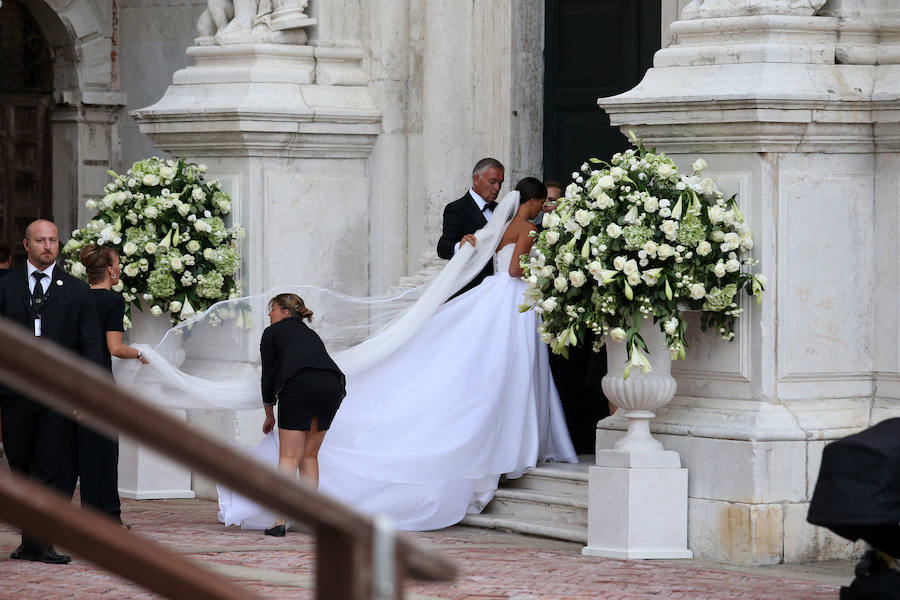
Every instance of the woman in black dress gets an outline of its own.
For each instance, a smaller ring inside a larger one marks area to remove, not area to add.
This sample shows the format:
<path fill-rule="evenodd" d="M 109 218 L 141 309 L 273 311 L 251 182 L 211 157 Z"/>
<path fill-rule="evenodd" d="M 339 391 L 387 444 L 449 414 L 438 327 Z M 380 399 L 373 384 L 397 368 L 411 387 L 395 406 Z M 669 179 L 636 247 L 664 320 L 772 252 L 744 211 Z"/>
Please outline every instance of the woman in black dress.
<path fill-rule="evenodd" d="M 111 355 L 126 359 L 137 359 L 146 364 L 141 352 L 122 342 L 125 303 L 121 295 L 111 290 L 118 281 L 121 273 L 119 257 L 115 250 L 107 246 L 99 246 L 91 244 L 81 249 L 80 260 L 86 269 L 91 290 L 91 296 L 95 303 L 99 317 L 101 339 L 104 343 L 104 364 L 111 374 Z M 80 497 L 83 506 L 91 506 L 121 523 L 120 502 L 118 491 L 118 442 L 80 423 L 77 428 L 78 470 L 80 477 Z"/>
<path fill-rule="evenodd" d="M 267 434 L 275 427 L 274 405 L 278 403 L 279 469 L 294 478 L 299 467 L 301 476 L 314 486 L 318 485 L 318 451 L 345 394 L 345 377 L 329 355 L 319 336 L 304 323 L 303 319 L 311 321 L 313 313 L 305 305 L 302 299 L 294 294 L 280 294 L 269 301 L 270 326 L 263 331 L 260 348 L 262 367 L 262 393 L 266 415 L 262 433 Z M 264 534 L 280 537 L 285 535 L 285 521 L 281 518 Z"/>

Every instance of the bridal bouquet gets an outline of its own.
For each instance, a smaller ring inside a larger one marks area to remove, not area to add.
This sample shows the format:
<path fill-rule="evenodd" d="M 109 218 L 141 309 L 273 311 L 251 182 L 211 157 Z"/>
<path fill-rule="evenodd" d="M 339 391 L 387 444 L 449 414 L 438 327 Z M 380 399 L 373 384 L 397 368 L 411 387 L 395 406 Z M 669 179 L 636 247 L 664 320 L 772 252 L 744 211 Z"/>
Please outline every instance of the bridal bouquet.
<path fill-rule="evenodd" d="M 693 163 L 691 175 L 680 174 L 671 158 L 647 150 L 632 136 L 637 148 L 613 156 L 609 164 L 593 158 L 577 172 L 555 210 L 543 217 L 543 228 L 530 255 L 522 258 L 523 278 L 529 285 L 522 311 L 531 309 L 542 315 L 541 338 L 555 353 L 567 355 L 567 347 L 582 343 L 587 330 L 598 335 L 594 350 L 602 348 L 604 336 L 627 344 L 626 378 L 634 366 L 648 373 L 647 346 L 639 333 L 642 318 L 652 318 L 666 334 L 666 342 L 673 359 L 685 358 L 685 322 L 680 317 L 680 309 L 702 310 L 702 329 L 713 328 L 727 340 L 734 338 L 734 323 L 742 312 L 736 296 L 741 288 L 760 302 L 766 276 L 750 273 L 755 261 L 747 256 L 754 240 L 734 197 L 725 199 L 714 181 L 701 175 L 707 164 L 701 157 Z"/>
<path fill-rule="evenodd" d="M 148 305 L 153 317 L 168 312 L 173 325 L 219 301 L 240 296 L 240 288 L 234 277 L 240 266 L 240 257 L 234 242 L 243 235 L 240 227 L 227 227 L 223 218 L 231 212 L 231 198 L 221 190 L 218 180 L 204 181 L 205 166 L 153 157 L 135 163 L 123 176 L 108 170 L 113 181 L 105 186 L 106 195 L 101 201 L 87 200 L 86 208 L 99 211 L 83 228 L 73 231 L 71 239 L 63 248 L 67 270 L 76 276 L 84 278 L 87 272 L 79 260 L 80 248 L 89 243 L 113 246 L 119 254 L 122 268 L 121 280 L 112 288 L 122 293 L 130 311 L 132 304 L 140 308 L 141 299 Z"/>

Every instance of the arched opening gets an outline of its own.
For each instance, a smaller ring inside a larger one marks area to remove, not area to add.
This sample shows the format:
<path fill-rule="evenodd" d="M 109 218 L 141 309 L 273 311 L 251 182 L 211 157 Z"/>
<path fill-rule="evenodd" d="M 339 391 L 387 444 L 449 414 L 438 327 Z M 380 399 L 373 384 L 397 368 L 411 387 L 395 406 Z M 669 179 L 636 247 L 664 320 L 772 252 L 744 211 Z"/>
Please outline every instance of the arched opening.
<path fill-rule="evenodd" d="M 38 217 L 52 219 L 51 166 L 51 136 L 50 117 L 53 105 L 53 62 L 51 50 L 36 21 L 21 0 L 5 0 L 0 7 L 0 84 L 0 241 L 10 245 L 15 266 L 24 265 L 24 249 L 19 241 L 27 224 Z"/>

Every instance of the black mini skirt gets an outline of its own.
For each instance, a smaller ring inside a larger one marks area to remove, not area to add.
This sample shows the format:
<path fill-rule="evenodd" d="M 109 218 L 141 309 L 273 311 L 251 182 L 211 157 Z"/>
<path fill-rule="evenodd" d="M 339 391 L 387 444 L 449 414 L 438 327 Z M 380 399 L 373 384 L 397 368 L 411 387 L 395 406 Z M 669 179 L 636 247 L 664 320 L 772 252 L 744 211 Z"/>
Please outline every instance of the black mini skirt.
<path fill-rule="evenodd" d="M 340 376 L 332 370 L 304 369 L 296 374 L 285 383 L 278 395 L 278 428 L 289 430 L 310 431 L 313 417 L 318 417 L 318 430 L 328 430 L 341 403 L 343 388 Z"/>

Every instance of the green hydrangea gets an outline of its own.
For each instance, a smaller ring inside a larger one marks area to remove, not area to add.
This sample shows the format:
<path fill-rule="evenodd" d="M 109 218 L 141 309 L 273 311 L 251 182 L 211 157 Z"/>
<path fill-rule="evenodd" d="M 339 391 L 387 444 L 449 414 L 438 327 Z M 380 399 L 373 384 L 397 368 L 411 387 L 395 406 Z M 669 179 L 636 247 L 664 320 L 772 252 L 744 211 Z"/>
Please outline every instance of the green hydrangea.
<path fill-rule="evenodd" d="M 238 269 L 240 265 L 240 256 L 238 252 L 232 248 L 222 248 L 216 252 L 216 256 L 214 260 L 217 266 L 218 270 L 227 275 L 233 275 Z"/>
<path fill-rule="evenodd" d="M 170 273 L 162 270 L 156 269 L 150 273 L 147 279 L 148 291 L 156 298 L 168 298 L 174 294 L 176 286 L 175 280 Z"/>
<path fill-rule="evenodd" d="M 210 236 L 220 243 L 222 241 L 228 237 L 228 232 L 223 220 L 219 216 L 214 216 L 205 220 L 211 227 Z"/>
<path fill-rule="evenodd" d="M 706 229 L 699 217 L 692 214 L 687 214 L 681 221 L 678 229 L 676 233 L 676 241 L 680 244 L 687 247 L 695 247 L 702 241 L 706 239 L 707 235 Z"/>
<path fill-rule="evenodd" d="M 646 242 L 652 240 L 654 236 L 654 231 L 649 227 L 641 225 L 631 225 L 622 228 L 622 235 L 625 242 L 625 248 L 629 250 L 637 250 L 643 247 Z"/>
<path fill-rule="evenodd" d="M 224 278 L 222 274 L 215 270 L 213 270 L 198 276 L 198 281 L 196 287 L 196 292 L 198 296 L 213 299 L 219 299 L 222 293 L 222 287 L 224 283 Z"/>
<path fill-rule="evenodd" d="M 728 307 L 733 301 L 737 291 L 736 284 L 732 283 L 727 285 L 723 288 L 715 287 L 708 292 L 704 303 L 702 307 L 704 311 L 721 311 Z"/>
<path fill-rule="evenodd" d="M 145 229 L 139 227 L 133 226 L 125 229 L 125 241 L 134 243 L 140 247 L 143 247 L 146 242 L 151 240 Z"/>

